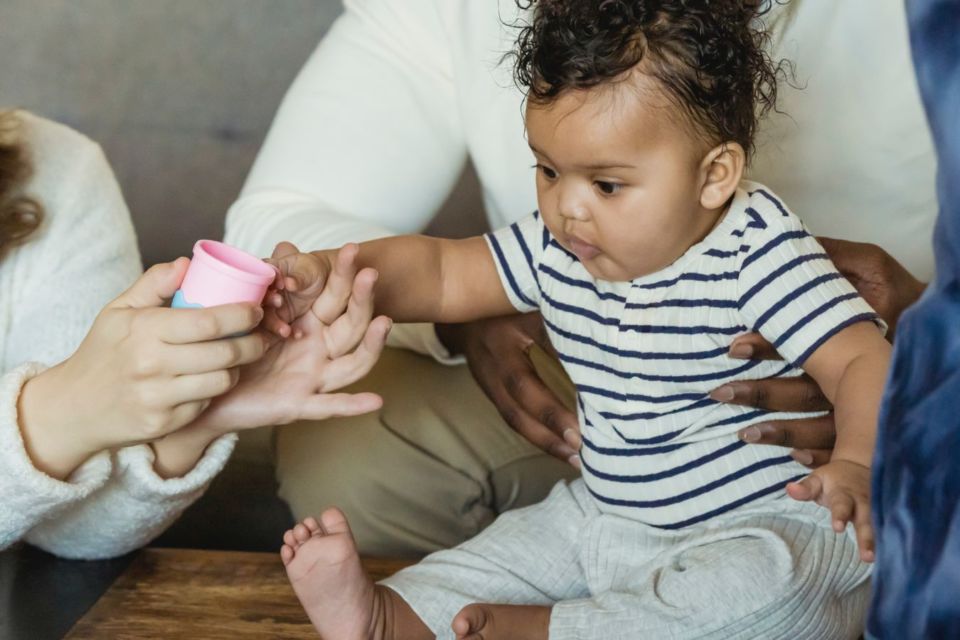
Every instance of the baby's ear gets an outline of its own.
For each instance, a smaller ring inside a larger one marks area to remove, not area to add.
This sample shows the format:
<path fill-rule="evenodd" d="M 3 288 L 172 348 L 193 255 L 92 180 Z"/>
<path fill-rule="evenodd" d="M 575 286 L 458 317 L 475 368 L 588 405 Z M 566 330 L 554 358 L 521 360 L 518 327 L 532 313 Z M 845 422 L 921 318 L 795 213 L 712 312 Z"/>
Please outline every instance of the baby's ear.
<path fill-rule="evenodd" d="M 700 204 L 707 209 L 717 209 L 723 207 L 734 194 L 743 176 L 746 162 L 746 155 L 741 145 L 734 142 L 725 142 L 711 149 L 705 156 L 700 166 L 702 179 L 700 197 Z"/>

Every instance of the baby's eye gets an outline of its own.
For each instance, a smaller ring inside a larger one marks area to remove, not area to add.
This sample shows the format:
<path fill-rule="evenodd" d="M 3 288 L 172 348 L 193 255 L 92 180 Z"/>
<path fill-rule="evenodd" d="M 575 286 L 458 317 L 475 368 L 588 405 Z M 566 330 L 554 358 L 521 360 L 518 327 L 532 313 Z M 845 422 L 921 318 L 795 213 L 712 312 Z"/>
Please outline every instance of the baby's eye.
<path fill-rule="evenodd" d="M 554 180 L 557 176 L 556 171 L 551 168 L 541 164 L 534 165 L 543 175 L 543 176 L 549 180 Z"/>
<path fill-rule="evenodd" d="M 615 195 L 621 189 L 623 185 L 616 183 L 605 181 L 596 181 L 595 184 L 602 194 L 607 195 Z"/>

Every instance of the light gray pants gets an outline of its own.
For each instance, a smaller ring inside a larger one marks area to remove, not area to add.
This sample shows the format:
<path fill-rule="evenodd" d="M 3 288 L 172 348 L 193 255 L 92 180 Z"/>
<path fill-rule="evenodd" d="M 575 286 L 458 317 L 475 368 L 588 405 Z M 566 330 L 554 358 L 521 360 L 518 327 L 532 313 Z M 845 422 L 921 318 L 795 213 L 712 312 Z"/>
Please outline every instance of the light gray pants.
<path fill-rule="evenodd" d="M 454 638 L 449 625 L 462 607 L 474 603 L 551 605 L 550 640 L 568 639 L 755 638 L 813 639 L 856 638 L 862 633 L 869 596 L 869 566 L 861 563 L 852 537 L 832 531 L 827 510 L 784 498 L 710 520 L 701 526 L 680 531 L 664 531 L 616 516 L 600 513 L 581 480 L 558 483 L 544 502 L 501 515 L 489 528 L 457 548 L 438 552 L 381 583 L 400 594 L 438 638 Z"/>

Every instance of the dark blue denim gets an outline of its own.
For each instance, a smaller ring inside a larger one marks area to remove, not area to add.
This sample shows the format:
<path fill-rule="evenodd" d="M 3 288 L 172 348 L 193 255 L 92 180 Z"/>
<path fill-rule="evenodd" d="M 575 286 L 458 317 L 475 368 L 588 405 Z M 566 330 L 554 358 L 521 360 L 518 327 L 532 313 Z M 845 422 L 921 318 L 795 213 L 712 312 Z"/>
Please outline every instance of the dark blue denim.
<path fill-rule="evenodd" d="M 869 634 L 881 639 L 960 638 L 960 0 L 906 0 L 914 64 L 926 113 L 935 143 L 939 161 L 937 185 L 940 209 L 935 231 L 936 278 L 920 302 L 908 311 L 898 326 L 892 367 L 882 409 L 873 476 L 873 506 L 878 544 L 873 600 L 868 625 Z"/>

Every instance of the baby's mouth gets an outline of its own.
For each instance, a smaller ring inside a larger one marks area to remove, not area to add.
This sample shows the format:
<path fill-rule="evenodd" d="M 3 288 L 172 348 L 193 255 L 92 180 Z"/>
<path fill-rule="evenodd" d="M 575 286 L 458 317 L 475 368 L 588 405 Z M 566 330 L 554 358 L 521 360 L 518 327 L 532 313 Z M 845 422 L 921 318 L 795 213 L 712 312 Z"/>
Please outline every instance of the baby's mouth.
<path fill-rule="evenodd" d="M 582 261 L 590 260 L 598 256 L 602 252 L 599 248 L 580 239 L 574 236 L 568 236 L 567 241 L 570 251 L 573 253 Z"/>

